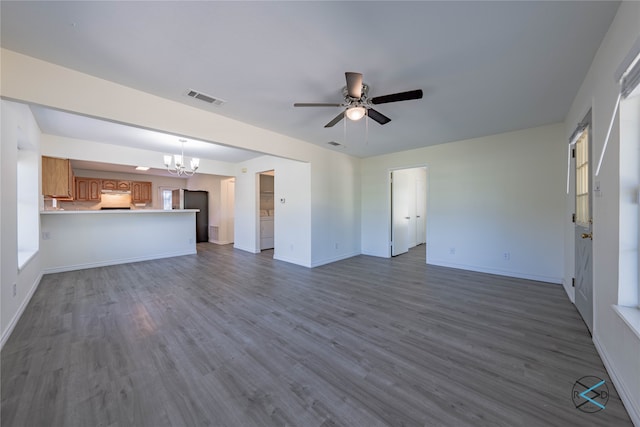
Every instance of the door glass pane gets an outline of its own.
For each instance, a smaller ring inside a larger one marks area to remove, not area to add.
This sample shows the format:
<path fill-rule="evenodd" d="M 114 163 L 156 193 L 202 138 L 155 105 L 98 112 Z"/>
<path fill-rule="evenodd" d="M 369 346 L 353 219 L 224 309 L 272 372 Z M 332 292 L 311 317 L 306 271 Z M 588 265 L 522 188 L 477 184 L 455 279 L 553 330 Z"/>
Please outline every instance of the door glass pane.
<path fill-rule="evenodd" d="M 589 205 L 589 155 L 588 157 L 589 143 L 589 127 L 582 132 L 575 145 L 576 171 L 576 223 L 584 227 L 588 227 L 590 218 Z"/>

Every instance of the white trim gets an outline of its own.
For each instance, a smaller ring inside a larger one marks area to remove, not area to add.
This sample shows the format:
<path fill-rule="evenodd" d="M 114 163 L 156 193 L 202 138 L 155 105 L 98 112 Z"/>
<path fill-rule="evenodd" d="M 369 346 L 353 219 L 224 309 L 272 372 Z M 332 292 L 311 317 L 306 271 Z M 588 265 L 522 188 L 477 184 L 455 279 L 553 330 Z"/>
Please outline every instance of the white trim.
<path fill-rule="evenodd" d="M 430 260 L 426 264 L 431 265 L 453 268 L 464 270 L 510 277 L 525 279 L 561 285 L 563 284 L 563 277 L 545 276 L 533 274 L 523 273 L 512 271 L 489 268 L 452 263 L 444 261 Z"/>
<path fill-rule="evenodd" d="M 304 264 L 299 260 L 298 259 L 279 256 L 274 255 L 273 259 L 276 260 L 281 261 L 300 266 L 308 268 L 311 268 L 312 266 L 308 264 Z M 260 251 L 256 252 L 259 253 L 259 252 Z"/>
<path fill-rule="evenodd" d="M 634 397 L 623 380 L 623 377 L 619 376 L 609 356 L 605 349 L 601 344 L 596 335 L 593 335 L 593 342 L 598 353 L 617 391 L 632 422 L 636 426 L 640 426 L 640 400 Z"/>
<path fill-rule="evenodd" d="M 100 267 L 123 264 L 145 261 L 181 256 L 197 254 L 196 248 L 192 250 L 188 250 L 161 254 L 156 254 L 149 256 L 144 256 L 127 258 L 115 259 L 97 262 L 71 265 L 48 268 L 43 269 L 43 273 L 46 274 L 64 272 Z"/>
<path fill-rule="evenodd" d="M 210 243 L 212 243 L 220 245 L 225 245 L 229 244 L 234 243 L 233 241 L 221 240 L 209 240 Z"/>
<path fill-rule="evenodd" d="M 8 326 L 2 335 L 0 343 L 0 350 L 1 350 L 11 335 L 14 329 L 21 317 L 28 304 L 31 300 L 41 281 L 44 274 L 40 273 L 31 287 L 29 291 L 23 300 L 20 306 L 15 314 L 9 323 Z"/>
<path fill-rule="evenodd" d="M 358 252 L 352 252 L 354 253 L 339 256 L 319 261 L 312 262 L 310 267 L 312 268 L 324 265 L 343 260 L 357 256 L 361 254 Z"/>
<path fill-rule="evenodd" d="M 634 333 L 640 340 L 640 308 L 636 307 L 627 307 L 613 304 L 612 306 L 614 310 Z"/>
<path fill-rule="evenodd" d="M 602 163 L 607 147 L 608 143 L 614 123 L 615 118 L 619 108 L 621 97 L 621 93 L 619 93 L 616 101 L 612 115 L 607 133 L 605 139 L 596 171 L 594 176 L 598 176 L 601 168 Z"/>
<path fill-rule="evenodd" d="M 239 245 L 234 242 L 234 249 L 237 249 L 251 253 L 256 254 L 262 252 L 254 247 L 252 247 Z"/>

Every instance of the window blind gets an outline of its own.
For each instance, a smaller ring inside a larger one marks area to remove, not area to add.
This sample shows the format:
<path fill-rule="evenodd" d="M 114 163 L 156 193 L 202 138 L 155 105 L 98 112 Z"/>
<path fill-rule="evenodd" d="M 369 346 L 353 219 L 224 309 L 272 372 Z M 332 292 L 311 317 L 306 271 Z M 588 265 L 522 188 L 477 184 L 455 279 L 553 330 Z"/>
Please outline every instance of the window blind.
<path fill-rule="evenodd" d="M 629 52 L 616 70 L 615 77 L 616 81 L 620 82 L 621 88 L 621 94 L 623 98 L 628 97 L 640 83 L 640 37 L 638 37 Z"/>
<path fill-rule="evenodd" d="M 620 83 L 620 92 L 616 101 L 609 126 L 595 174 L 598 177 L 602 164 L 612 129 L 614 124 L 614 120 L 618 110 L 621 99 L 627 98 L 635 89 L 640 83 L 640 37 L 638 37 L 630 50 L 616 70 L 614 77 L 616 82 Z"/>

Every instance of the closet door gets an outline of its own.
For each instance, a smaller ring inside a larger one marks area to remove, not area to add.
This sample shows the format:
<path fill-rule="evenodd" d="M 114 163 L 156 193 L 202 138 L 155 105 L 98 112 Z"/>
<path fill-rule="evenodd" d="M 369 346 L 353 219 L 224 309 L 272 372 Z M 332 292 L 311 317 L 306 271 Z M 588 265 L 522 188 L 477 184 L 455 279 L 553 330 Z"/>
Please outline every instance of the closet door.
<path fill-rule="evenodd" d="M 405 170 L 399 170 L 391 172 L 391 197 L 392 201 L 391 206 L 392 210 L 391 214 L 392 222 L 391 227 L 392 233 L 391 237 L 392 247 L 391 255 L 394 256 L 408 252 L 409 246 L 409 220 L 411 219 L 409 215 L 409 202 L 413 195 L 409 193 L 409 185 L 411 174 Z"/>

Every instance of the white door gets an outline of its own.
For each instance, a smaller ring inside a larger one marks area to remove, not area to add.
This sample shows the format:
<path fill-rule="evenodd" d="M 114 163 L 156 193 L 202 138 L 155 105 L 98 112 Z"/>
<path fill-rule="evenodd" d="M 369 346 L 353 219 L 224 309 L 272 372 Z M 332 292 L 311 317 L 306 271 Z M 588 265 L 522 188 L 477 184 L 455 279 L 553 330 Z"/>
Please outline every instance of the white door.
<path fill-rule="evenodd" d="M 422 244 L 426 243 L 426 168 L 418 168 L 416 176 L 416 244 Z"/>
<path fill-rule="evenodd" d="M 409 201 L 413 196 L 408 192 L 410 177 L 410 173 L 404 169 L 391 172 L 391 205 L 392 231 L 391 235 L 392 247 L 391 255 L 394 256 L 408 252 L 409 246 Z"/>
<path fill-rule="evenodd" d="M 575 164 L 576 199 L 575 214 L 575 304 L 587 327 L 592 333 L 593 323 L 593 296 L 592 219 L 591 168 L 591 137 L 590 112 L 583 122 L 588 124 L 577 140 L 574 148 Z"/>
<path fill-rule="evenodd" d="M 227 186 L 227 212 L 228 220 L 227 225 L 228 235 L 227 240 L 230 242 L 234 242 L 234 231 L 235 223 L 234 225 L 235 213 L 235 179 L 229 179 Z"/>
<path fill-rule="evenodd" d="M 408 194 L 408 210 L 407 214 L 408 218 L 408 247 L 411 248 L 415 247 L 418 243 L 417 235 L 418 235 L 417 206 L 417 197 L 416 199 L 417 191 L 417 173 L 418 169 L 406 169 L 408 176 L 407 190 Z"/>

